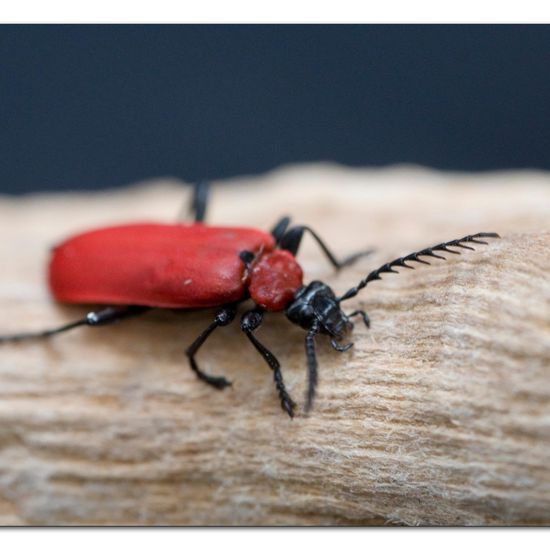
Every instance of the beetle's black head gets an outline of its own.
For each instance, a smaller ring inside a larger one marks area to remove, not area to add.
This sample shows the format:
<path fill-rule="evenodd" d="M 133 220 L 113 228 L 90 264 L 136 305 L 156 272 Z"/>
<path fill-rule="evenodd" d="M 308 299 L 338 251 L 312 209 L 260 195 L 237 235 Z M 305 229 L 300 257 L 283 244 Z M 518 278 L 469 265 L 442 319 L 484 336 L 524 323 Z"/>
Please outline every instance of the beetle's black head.
<path fill-rule="evenodd" d="M 293 300 L 287 307 L 285 313 L 289 320 L 307 330 L 315 324 L 319 326 L 321 333 L 326 333 L 338 341 L 352 329 L 353 325 L 349 318 L 340 307 L 339 301 L 330 287 L 321 281 L 314 281 L 305 286 L 301 287 L 296 293 Z"/>

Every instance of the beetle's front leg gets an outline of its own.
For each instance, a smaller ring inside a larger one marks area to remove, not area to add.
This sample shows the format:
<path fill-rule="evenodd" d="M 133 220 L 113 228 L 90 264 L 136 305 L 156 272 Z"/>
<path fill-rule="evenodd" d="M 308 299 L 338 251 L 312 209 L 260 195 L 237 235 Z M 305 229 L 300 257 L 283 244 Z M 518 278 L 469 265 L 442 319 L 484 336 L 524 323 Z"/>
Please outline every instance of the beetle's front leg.
<path fill-rule="evenodd" d="M 253 333 L 261 324 L 263 320 L 263 309 L 258 307 L 243 314 L 241 321 L 241 328 L 256 349 L 262 356 L 272 370 L 275 383 L 279 396 L 283 410 L 292 418 L 294 414 L 295 403 L 291 398 L 286 389 L 283 379 L 279 362 L 275 356 L 262 344 L 256 338 Z"/>
<path fill-rule="evenodd" d="M 199 368 L 195 360 L 195 356 L 201 346 L 215 329 L 222 326 L 227 326 L 234 320 L 237 308 L 236 304 L 231 304 L 221 309 L 217 312 L 214 320 L 196 339 L 186 351 L 186 353 L 189 359 L 191 368 L 194 371 L 198 378 L 218 389 L 223 389 L 232 384 L 224 377 L 219 377 L 208 375 Z"/>
<path fill-rule="evenodd" d="M 367 313 L 363 310 L 356 310 L 347 316 L 350 318 L 354 317 L 358 315 L 361 316 L 362 319 L 364 323 L 367 328 L 370 328 L 370 320 Z"/>

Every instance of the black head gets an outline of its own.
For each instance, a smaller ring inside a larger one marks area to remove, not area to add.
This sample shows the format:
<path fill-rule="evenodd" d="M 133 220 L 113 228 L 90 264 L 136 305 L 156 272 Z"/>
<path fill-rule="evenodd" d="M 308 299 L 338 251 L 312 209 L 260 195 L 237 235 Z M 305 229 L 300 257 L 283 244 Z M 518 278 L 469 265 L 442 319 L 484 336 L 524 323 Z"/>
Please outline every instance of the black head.
<path fill-rule="evenodd" d="M 488 244 L 482 238 L 499 238 L 497 233 L 479 233 L 439 244 L 398 258 L 385 264 L 371 272 L 356 285 L 337 298 L 330 287 L 319 281 L 315 281 L 306 286 L 300 287 L 295 293 L 293 299 L 286 308 L 286 315 L 290 321 L 306 329 L 305 345 L 309 377 L 305 408 L 306 412 L 312 407 L 317 381 L 317 364 L 315 348 L 315 337 L 321 333 L 328 335 L 332 346 L 336 351 L 347 351 L 352 344 L 341 345 L 337 342 L 354 326 L 350 318 L 360 315 L 366 327 L 371 327 L 367 313 L 359 308 L 348 315 L 340 307 L 341 303 L 354 297 L 371 282 L 381 279 L 383 273 L 398 273 L 396 267 L 413 268 L 409 263 L 416 262 L 430 264 L 420 256 L 444 259 L 446 258 L 434 252 L 439 251 L 460 254 L 452 248 L 474 249 L 464 243 Z M 295 254 L 306 226 L 286 231 L 288 219 L 284 218 L 277 227 L 277 235 L 282 234 L 280 246 Z M 316 234 L 309 230 L 336 268 L 350 263 L 349 260 L 342 262 L 337 261 Z M 351 259 L 356 259 L 361 255 L 355 255 Z"/>
<path fill-rule="evenodd" d="M 293 300 L 287 307 L 285 313 L 289 320 L 309 331 L 314 326 L 318 326 L 320 333 L 327 334 L 339 341 L 343 337 L 352 329 L 353 325 L 349 318 L 340 307 L 339 301 L 330 287 L 321 281 L 314 281 L 305 286 L 301 287 L 296 293 Z"/>

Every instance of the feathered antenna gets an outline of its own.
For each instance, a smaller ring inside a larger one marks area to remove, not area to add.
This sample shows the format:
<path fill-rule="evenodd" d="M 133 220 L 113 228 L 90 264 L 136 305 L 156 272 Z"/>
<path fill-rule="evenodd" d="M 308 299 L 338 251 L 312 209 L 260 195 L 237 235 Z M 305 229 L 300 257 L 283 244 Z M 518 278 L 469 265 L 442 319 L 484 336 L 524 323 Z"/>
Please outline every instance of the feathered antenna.
<path fill-rule="evenodd" d="M 381 273 L 400 273 L 393 268 L 395 267 L 404 267 L 410 269 L 415 268 L 405 262 L 417 262 L 430 265 L 428 261 L 419 258 L 422 256 L 430 256 L 438 259 L 447 260 L 444 256 L 435 254 L 434 251 L 443 251 L 455 254 L 460 254 L 460 252 L 455 250 L 450 249 L 447 247 L 459 247 L 464 249 L 475 250 L 473 247 L 464 245 L 466 242 L 486 245 L 489 243 L 477 239 L 482 238 L 501 238 L 497 233 L 488 232 L 490 233 L 479 233 L 439 244 L 405 256 L 396 259 L 384 265 L 368 274 L 358 285 L 348 290 L 343 296 L 339 298 L 339 302 L 349 299 L 355 296 L 370 282 L 376 280 L 381 280 Z"/>

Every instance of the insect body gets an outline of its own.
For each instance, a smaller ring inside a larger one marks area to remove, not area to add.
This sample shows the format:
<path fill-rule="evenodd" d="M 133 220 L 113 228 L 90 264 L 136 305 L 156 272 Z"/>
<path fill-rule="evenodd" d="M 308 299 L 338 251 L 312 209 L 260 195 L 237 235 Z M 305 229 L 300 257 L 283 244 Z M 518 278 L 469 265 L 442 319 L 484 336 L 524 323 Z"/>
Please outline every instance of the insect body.
<path fill-rule="evenodd" d="M 49 284 L 54 297 L 60 302 L 77 303 L 136 305 L 161 308 L 201 308 L 218 306 L 242 300 L 248 291 L 256 303 L 269 311 L 282 311 L 288 300 L 302 284 L 302 272 L 294 257 L 288 251 L 276 250 L 272 235 L 255 229 L 212 227 L 201 224 L 134 224 L 105 228 L 85 233 L 71 238 L 54 249 L 49 267 Z M 246 274 L 244 264 L 239 255 L 244 250 L 250 251 L 258 259 Z"/>
<path fill-rule="evenodd" d="M 144 223 L 103 228 L 74 236 L 54 248 L 49 268 L 49 285 L 55 300 L 67 303 L 110 305 L 74 322 L 42 332 L 0 336 L 0 343 L 54 335 L 81 326 L 100 326 L 144 313 L 153 308 L 183 309 L 217 307 L 213 322 L 194 340 L 186 352 L 192 369 L 200 379 L 221 390 L 231 384 L 223 377 L 210 375 L 202 371 L 195 360 L 197 352 L 214 330 L 233 322 L 239 304 L 251 298 L 255 306 L 241 316 L 241 329 L 272 370 L 282 407 L 292 418 L 296 405 L 286 390 L 278 360 L 255 336 L 266 312 L 285 312 L 288 319 L 306 330 L 305 345 L 308 369 L 308 386 L 305 410 L 311 409 L 317 383 L 316 337 L 320 334 L 327 335 L 334 349 L 343 353 L 353 345 L 340 343 L 353 328 L 352 318 L 359 315 L 367 327 L 371 324 L 365 311 L 357 310 L 345 314 L 341 303 L 352 298 L 369 283 L 380 278 L 382 273 L 396 273 L 395 267 L 413 268 L 407 262 L 429 263 L 423 257 L 446 259 L 435 251 L 459 252 L 448 247 L 472 249 L 467 243 L 487 244 L 479 238 L 499 236 L 495 233 L 480 233 L 427 248 L 392 261 L 371 272 L 354 287 L 338 298 L 328 285 L 317 280 L 304 285 L 302 270 L 295 257 L 305 232 L 309 232 L 336 269 L 352 264 L 370 251 L 359 252 L 339 261 L 315 232 L 307 226 L 290 227 L 290 218 L 282 218 L 270 233 L 250 228 L 213 227 L 202 224 L 206 208 L 207 188 L 204 184 L 195 187 L 192 209 L 195 215 L 195 224 L 160 224 Z"/>

